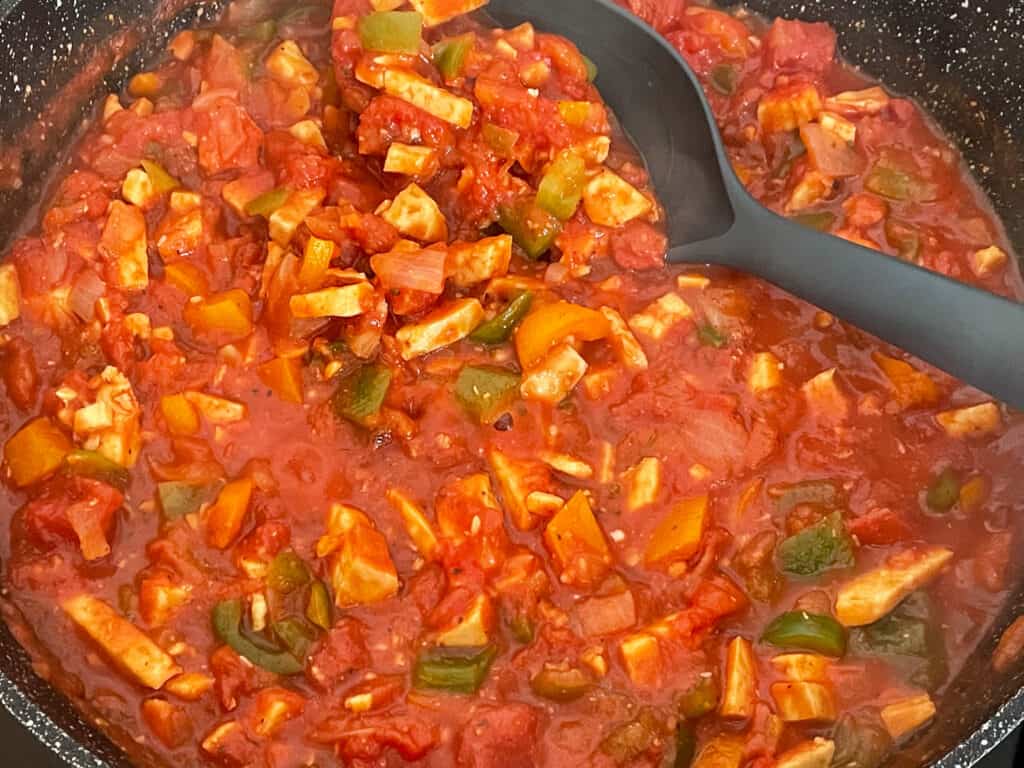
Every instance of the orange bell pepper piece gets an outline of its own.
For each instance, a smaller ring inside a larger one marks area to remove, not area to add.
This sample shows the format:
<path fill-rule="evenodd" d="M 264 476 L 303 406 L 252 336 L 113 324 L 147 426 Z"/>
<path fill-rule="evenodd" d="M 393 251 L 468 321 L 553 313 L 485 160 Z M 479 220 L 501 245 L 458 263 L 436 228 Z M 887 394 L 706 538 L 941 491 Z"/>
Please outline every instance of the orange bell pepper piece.
<path fill-rule="evenodd" d="M 73 446 L 69 438 L 46 417 L 39 417 L 27 423 L 6 442 L 4 449 L 4 455 L 14 483 L 17 487 L 25 487 L 45 478 L 58 469 Z"/>
<path fill-rule="evenodd" d="M 281 399 L 285 401 L 299 404 L 303 403 L 303 392 L 301 368 L 301 361 L 297 358 L 284 358 L 278 357 L 259 366 L 257 372 L 261 381 L 272 390 Z"/>
<path fill-rule="evenodd" d="M 195 333 L 214 337 L 223 342 L 240 340 L 252 332 L 253 324 L 251 300 L 245 292 L 239 289 L 232 289 L 224 292 L 211 295 L 199 301 L 190 302 L 185 306 L 184 317 Z"/>
<path fill-rule="evenodd" d="M 188 436 L 196 434 L 200 428 L 200 422 L 199 415 L 196 409 L 182 393 L 163 396 L 160 401 L 160 410 L 170 432 L 175 435 Z"/>
<path fill-rule="evenodd" d="M 592 586 L 600 581 L 612 564 L 612 556 L 605 536 L 593 512 L 586 495 L 581 491 L 575 494 L 549 522 L 544 533 L 545 544 L 559 567 L 564 581 L 581 586 Z"/>
<path fill-rule="evenodd" d="M 207 510 L 206 525 L 206 538 L 210 546 L 220 549 L 226 549 L 239 534 L 248 508 L 254 482 L 249 478 L 241 478 L 228 483 L 222 489 L 213 505 Z"/>
<path fill-rule="evenodd" d="M 602 312 L 564 301 L 542 305 L 528 315 L 518 328 L 515 338 L 516 351 L 522 368 L 528 369 L 543 359 L 549 350 L 571 336 L 579 341 L 594 341 L 608 336 L 611 330 L 609 322 Z"/>
<path fill-rule="evenodd" d="M 299 282 L 301 287 L 306 290 L 321 287 L 336 250 L 334 242 L 311 236 L 307 242 L 299 275 Z"/>
<path fill-rule="evenodd" d="M 182 261 L 165 265 L 164 274 L 166 282 L 189 296 L 206 296 L 209 289 L 207 279 L 200 269 L 190 262 Z"/>

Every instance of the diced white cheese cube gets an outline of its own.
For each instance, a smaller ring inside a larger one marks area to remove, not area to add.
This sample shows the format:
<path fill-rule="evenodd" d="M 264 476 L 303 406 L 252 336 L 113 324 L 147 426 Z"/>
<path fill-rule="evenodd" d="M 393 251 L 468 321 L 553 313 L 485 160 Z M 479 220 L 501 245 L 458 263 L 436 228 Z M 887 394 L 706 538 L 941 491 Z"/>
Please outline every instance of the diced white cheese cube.
<path fill-rule="evenodd" d="M 313 210 L 321 203 L 325 196 L 325 191 L 319 188 L 303 190 L 296 190 L 290 193 L 285 203 L 273 212 L 268 219 L 268 229 L 272 240 L 282 246 L 288 245 L 297 228 Z"/>
<path fill-rule="evenodd" d="M 653 207 L 652 201 L 629 183 L 613 172 L 606 169 L 591 180 L 585 187 L 583 196 L 584 208 L 587 215 L 594 223 L 613 228 L 619 227 L 650 212 Z"/>
<path fill-rule="evenodd" d="M 389 69 L 384 72 L 383 89 L 386 93 L 409 103 L 436 117 L 457 127 L 466 129 L 472 124 L 474 109 L 472 101 L 455 95 L 435 85 L 429 81 L 411 72 L 398 69 Z"/>
<path fill-rule="evenodd" d="M 646 336 L 656 341 L 661 340 L 677 323 L 692 317 L 693 313 L 689 305 L 675 293 L 667 293 L 654 302 L 641 312 L 632 316 L 628 321 L 631 329 L 635 332 Z"/>
<path fill-rule="evenodd" d="M 469 13 L 482 7 L 486 4 L 488 0 L 410 0 L 413 7 L 423 15 L 425 25 L 429 27 L 441 24 L 457 16 Z"/>
<path fill-rule="evenodd" d="M 431 147 L 415 146 L 396 142 L 391 144 L 388 148 L 383 168 L 385 172 L 413 176 L 421 176 L 427 174 L 436 167 L 436 151 Z"/>
<path fill-rule="evenodd" d="M 247 408 L 245 404 L 193 390 L 184 391 L 184 396 L 211 424 L 222 426 L 238 422 L 244 420 L 247 415 Z"/>
<path fill-rule="evenodd" d="M 628 511 L 636 511 L 652 504 L 656 501 L 662 486 L 662 465 L 660 460 L 655 457 L 644 457 L 635 465 L 623 473 L 623 480 L 627 487 L 627 496 L 626 505 Z"/>
<path fill-rule="evenodd" d="M 648 360 L 641 346 L 620 314 L 609 306 L 601 306 L 600 311 L 609 322 L 611 329 L 609 341 L 622 363 L 628 368 L 635 371 L 648 369 Z"/>
<path fill-rule="evenodd" d="M 571 455 L 554 451 L 542 451 L 539 455 L 540 460 L 560 473 L 581 479 L 590 478 L 593 474 L 593 468 L 589 463 Z"/>
<path fill-rule="evenodd" d="M 306 119 L 293 124 L 289 129 L 289 133 L 305 145 L 327 154 L 327 146 L 320 127 L 314 120 Z"/>
<path fill-rule="evenodd" d="M 836 377 L 837 370 L 833 368 L 818 374 L 806 382 L 801 388 L 809 408 L 820 418 L 829 422 L 842 422 L 849 416 L 850 408 L 850 403 L 848 398 L 839 387 Z"/>
<path fill-rule="evenodd" d="M 950 410 L 938 413 L 935 418 L 950 437 L 959 438 L 977 437 L 990 434 L 998 430 L 1001 424 L 1001 417 L 999 406 L 993 402 L 986 402 L 971 406 Z"/>
<path fill-rule="evenodd" d="M 129 170 L 122 185 L 122 197 L 128 202 L 145 209 L 157 196 L 148 173 L 139 167 Z"/>
<path fill-rule="evenodd" d="M 451 276 L 453 284 L 458 288 L 467 288 L 489 279 L 503 276 L 508 272 L 512 251 L 512 237 L 508 235 L 499 235 L 471 243 L 453 243 L 449 248 L 447 260 L 447 268 Z"/>
<path fill-rule="evenodd" d="M 316 84 L 319 78 L 319 73 L 306 57 L 297 43 L 291 40 L 286 40 L 278 45 L 266 59 L 265 66 L 268 73 L 276 80 L 284 85 L 310 87 Z"/>
<path fill-rule="evenodd" d="M 468 336 L 484 319 L 484 311 L 478 299 L 466 298 L 451 301 L 428 315 L 418 323 L 403 326 L 396 334 L 400 354 L 404 360 L 410 360 L 454 343 Z"/>
<path fill-rule="evenodd" d="M 446 240 L 448 235 L 447 222 L 437 203 L 417 184 L 411 182 L 389 203 L 381 204 L 376 213 L 396 228 L 402 234 L 425 243 L 433 243 Z"/>
<path fill-rule="evenodd" d="M 292 315 L 297 318 L 340 317 L 342 318 L 353 317 L 363 314 L 372 301 L 374 294 L 374 289 L 370 283 L 364 281 L 348 285 L 323 289 L 304 294 L 296 294 L 290 298 L 289 305 Z"/>
<path fill-rule="evenodd" d="M 20 284 L 16 269 L 13 264 L 0 264 L 0 327 L 5 327 L 15 320 L 20 316 L 20 301 L 21 297 Z"/>
<path fill-rule="evenodd" d="M 525 372 L 520 389 L 522 395 L 525 399 L 536 400 L 553 404 L 557 404 L 566 398 L 587 371 L 587 363 L 570 344 L 564 343 L 553 348 L 537 365 Z"/>
<path fill-rule="evenodd" d="M 750 365 L 747 382 L 749 390 L 754 394 L 759 394 L 780 386 L 782 382 L 781 371 L 781 364 L 777 357 L 771 352 L 761 352 L 755 354 Z"/>
<path fill-rule="evenodd" d="M 970 265 L 972 270 L 977 276 L 982 278 L 990 276 L 1003 269 L 1008 261 L 1008 257 L 1005 251 L 997 246 L 993 245 L 977 251 L 972 254 L 970 258 Z"/>
<path fill-rule="evenodd" d="M 846 626 L 860 626 L 872 623 L 883 617 L 909 594 L 934 580 L 954 557 L 953 551 L 942 547 L 927 547 L 929 548 L 904 550 L 890 557 L 879 566 L 855 578 L 841 587 L 837 594 L 835 609 L 836 618 Z"/>

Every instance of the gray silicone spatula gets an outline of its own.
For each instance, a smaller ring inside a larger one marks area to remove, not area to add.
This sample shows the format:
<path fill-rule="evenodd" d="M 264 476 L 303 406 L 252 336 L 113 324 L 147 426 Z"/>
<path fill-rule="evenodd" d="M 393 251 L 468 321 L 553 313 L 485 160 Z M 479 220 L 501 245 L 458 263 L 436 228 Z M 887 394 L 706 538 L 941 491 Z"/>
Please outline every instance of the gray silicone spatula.
<path fill-rule="evenodd" d="M 530 20 L 538 29 L 569 37 L 599 67 L 597 85 L 646 160 L 656 190 L 668 213 L 669 259 L 674 262 L 715 263 L 754 274 L 907 351 L 1015 407 L 1024 409 L 1024 305 L 1017 304 L 872 250 L 812 230 L 772 213 L 750 196 L 732 170 L 711 113 L 694 73 L 672 47 L 639 20 L 606 0 L 491 0 L 486 11 L 504 27 Z"/>

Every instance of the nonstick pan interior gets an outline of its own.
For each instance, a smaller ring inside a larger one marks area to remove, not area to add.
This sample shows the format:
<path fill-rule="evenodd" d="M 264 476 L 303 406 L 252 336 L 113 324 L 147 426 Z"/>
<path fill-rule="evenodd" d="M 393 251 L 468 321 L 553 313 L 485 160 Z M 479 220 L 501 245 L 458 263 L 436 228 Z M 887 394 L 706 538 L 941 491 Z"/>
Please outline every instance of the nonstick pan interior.
<path fill-rule="evenodd" d="M 763 15 L 829 21 L 838 31 L 843 55 L 893 90 L 919 99 L 962 150 L 965 161 L 990 198 L 1019 254 L 1024 252 L 1024 170 L 1020 144 L 1024 139 L 1024 56 L 1024 6 L 1015 3 L 948 0 L 751 0 L 746 6 Z M 4 54 L 0 89 L 0 205 L 0 251 L 33 215 L 33 203 L 46 190 L 46 175 L 101 95 L 120 89 L 127 75 L 162 50 L 169 36 L 184 26 L 202 24 L 219 13 L 220 2 L 187 0 L 0 0 L 0 53 Z M 935 726 L 892 759 L 889 765 L 908 768 L 936 761 L 943 768 L 965 768 L 976 761 L 1024 720 L 1024 663 L 997 677 L 989 664 L 998 635 L 1024 608 L 1024 589 L 1019 586 L 993 627 L 987 630 L 972 660 L 947 689 Z M 25 726 L 77 768 L 127 767 L 124 753 L 87 724 L 67 700 L 34 674 L 27 655 L 5 625 L 0 624 L 0 700 Z M 129 733 L 117 740 L 132 743 Z"/>

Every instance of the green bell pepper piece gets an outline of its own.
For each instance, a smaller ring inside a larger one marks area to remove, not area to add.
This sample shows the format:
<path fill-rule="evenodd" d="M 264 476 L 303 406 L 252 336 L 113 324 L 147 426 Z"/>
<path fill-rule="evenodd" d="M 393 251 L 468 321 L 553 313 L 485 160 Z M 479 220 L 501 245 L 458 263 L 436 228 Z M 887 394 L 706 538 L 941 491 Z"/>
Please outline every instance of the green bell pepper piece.
<path fill-rule="evenodd" d="M 514 148 L 520 136 L 518 132 L 490 123 L 485 123 L 481 130 L 481 135 L 487 145 L 501 157 L 508 159 L 512 158 Z"/>
<path fill-rule="evenodd" d="M 643 708 L 636 718 L 613 729 L 599 744 L 599 749 L 619 765 L 627 764 L 648 750 L 664 736 L 664 726 L 651 708 Z"/>
<path fill-rule="evenodd" d="M 358 24 L 358 32 L 361 44 L 365 50 L 414 55 L 419 52 L 422 40 L 423 17 L 420 13 L 413 11 L 383 11 L 369 14 L 361 18 Z"/>
<path fill-rule="evenodd" d="M 830 231 L 836 219 L 835 214 L 826 211 L 793 215 L 791 220 L 808 228 L 824 232 Z"/>
<path fill-rule="evenodd" d="M 925 498 L 928 508 L 935 512 L 944 513 L 948 512 L 958 503 L 961 484 L 957 473 L 952 467 L 948 467 L 934 477 L 927 490 Z"/>
<path fill-rule="evenodd" d="M 277 35 L 277 23 L 274 19 L 270 19 L 245 26 L 239 29 L 238 35 L 245 40 L 265 43 L 270 41 Z"/>
<path fill-rule="evenodd" d="M 579 156 L 567 152 L 559 155 L 550 165 L 539 183 L 536 199 L 537 205 L 563 222 L 569 219 L 575 214 L 581 200 L 585 183 L 585 163 Z"/>
<path fill-rule="evenodd" d="M 718 706 L 720 693 L 718 684 L 715 678 L 710 675 L 706 677 L 700 677 L 694 685 L 677 698 L 677 712 L 683 717 L 689 719 L 697 719 L 715 710 Z"/>
<path fill-rule="evenodd" d="M 535 629 L 533 621 L 524 614 L 518 613 L 507 620 L 508 627 L 513 637 L 516 641 L 525 645 L 530 643 L 534 640 L 535 634 Z"/>
<path fill-rule="evenodd" d="M 850 651 L 858 655 L 880 657 L 901 671 L 911 683 L 932 691 L 943 683 L 948 674 L 948 660 L 943 636 L 931 601 L 924 592 L 916 592 L 909 596 L 886 616 L 870 625 L 853 629 L 850 634 Z"/>
<path fill-rule="evenodd" d="M 287 201 L 290 193 L 288 189 L 283 187 L 278 187 L 260 195 L 248 202 L 245 206 L 245 212 L 251 216 L 260 216 L 268 218 Z"/>
<path fill-rule="evenodd" d="M 697 330 L 697 337 L 702 346 L 712 347 L 718 349 L 724 348 L 727 344 L 727 337 L 713 325 L 708 322 L 699 326 Z"/>
<path fill-rule="evenodd" d="M 365 425 L 368 419 L 378 414 L 389 389 L 391 380 L 391 371 L 387 367 L 377 364 L 370 364 L 361 368 L 343 379 L 332 398 L 332 404 L 336 415 L 360 425 Z"/>
<path fill-rule="evenodd" d="M 831 768 L 877 768 L 892 746 L 892 740 L 880 719 L 876 714 L 864 711 L 842 714 L 835 725 L 832 736 L 835 746 Z"/>
<path fill-rule="evenodd" d="M 551 667 L 545 667 L 532 678 L 530 682 L 531 688 L 536 695 L 551 700 L 561 702 L 571 701 L 579 698 L 593 687 L 593 681 L 579 669 L 571 668 L 562 669 Z"/>
<path fill-rule="evenodd" d="M 510 339 L 513 332 L 529 311 L 533 301 L 533 294 L 529 291 L 524 291 L 507 304 L 505 308 L 492 318 L 478 326 L 469 336 L 470 340 L 479 343 L 489 345 L 498 345 L 504 343 Z"/>
<path fill-rule="evenodd" d="M 272 623 L 272 629 L 275 635 L 294 658 L 304 661 L 316 636 L 315 630 L 301 619 L 294 617 L 289 617 Z"/>
<path fill-rule="evenodd" d="M 537 260 L 551 248 L 562 227 L 561 222 L 552 214 L 542 208 L 530 199 L 524 199 L 512 205 L 500 207 L 498 222 L 502 229 L 513 237 L 514 242 L 522 249 L 530 260 Z"/>
<path fill-rule="evenodd" d="M 241 631 L 242 603 L 241 599 L 229 599 L 218 603 L 212 610 L 212 622 L 214 630 L 219 639 L 255 665 L 277 674 L 284 675 L 298 674 L 303 671 L 304 665 L 291 654 L 282 649 L 268 650 L 260 647 L 249 638 L 244 636 Z"/>
<path fill-rule="evenodd" d="M 217 484 L 197 484 L 180 481 L 168 481 L 157 484 L 157 497 L 164 518 L 168 521 L 176 520 L 199 511 L 203 504 L 212 500 L 216 493 Z"/>
<path fill-rule="evenodd" d="M 152 160 L 146 159 L 142 159 L 140 163 L 150 180 L 156 193 L 161 194 L 175 190 L 181 186 L 179 181 L 169 174 L 163 166 Z"/>
<path fill-rule="evenodd" d="M 938 197 L 938 191 L 934 183 L 926 182 L 918 175 L 898 167 L 888 158 L 882 157 L 872 168 L 864 180 L 864 187 L 874 193 L 890 199 L 901 201 L 924 202 L 934 200 Z"/>
<path fill-rule="evenodd" d="M 884 230 L 888 243 L 897 249 L 899 256 L 906 261 L 917 262 L 920 252 L 920 233 L 914 228 L 904 223 L 890 219 L 885 222 Z"/>
<path fill-rule="evenodd" d="M 719 64 L 712 69 L 710 73 L 710 84 L 715 91 L 723 95 L 730 96 L 735 92 L 739 74 L 737 68 L 728 64 Z"/>
<path fill-rule="evenodd" d="M 779 648 L 808 650 L 839 658 L 846 652 L 847 636 L 845 628 L 832 617 L 800 611 L 789 611 L 775 618 L 765 629 L 761 640 Z"/>
<path fill-rule="evenodd" d="M 100 481 L 118 489 L 123 492 L 127 490 L 130 480 L 130 474 L 127 469 L 97 452 L 81 449 L 77 449 L 70 452 L 65 458 L 65 469 L 68 474 Z"/>
<path fill-rule="evenodd" d="M 497 654 L 497 649 L 492 644 L 481 648 L 462 649 L 437 647 L 421 651 L 416 661 L 413 673 L 413 684 L 415 688 L 443 690 L 460 693 L 475 693 L 483 683 Z"/>
<path fill-rule="evenodd" d="M 803 576 L 814 576 L 830 569 L 848 567 L 854 565 L 854 552 L 853 543 L 843 524 L 841 514 L 837 510 L 818 523 L 803 530 L 783 540 L 779 545 L 776 551 L 781 570 L 792 575 Z"/>
<path fill-rule="evenodd" d="M 675 753 L 672 764 L 672 768 L 690 768 L 696 753 L 696 747 L 697 743 L 695 730 L 692 724 L 685 721 L 678 723 L 676 734 Z"/>
<path fill-rule="evenodd" d="M 583 54 L 581 54 L 586 68 L 588 81 L 592 82 L 597 78 L 599 71 L 597 66 L 590 58 Z"/>
<path fill-rule="evenodd" d="M 283 594 L 288 594 L 310 583 L 311 575 L 305 562 L 294 551 L 286 550 L 277 554 L 271 562 L 267 572 L 266 580 L 269 587 L 276 592 Z"/>
<path fill-rule="evenodd" d="M 507 409 L 519 390 L 520 380 L 519 375 L 506 369 L 488 366 L 466 366 L 460 372 L 455 383 L 454 393 L 456 398 L 469 414 L 483 424 L 491 423 Z"/>
<path fill-rule="evenodd" d="M 467 54 L 472 50 L 475 42 L 475 37 L 471 32 L 457 37 L 442 41 L 433 47 L 433 63 L 445 80 L 453 80 L 461 74 Z"/>
<path fill-rule="evenodd" d="M 332 610 L 330 594 L 326 585 L 322 581 L 316 580 L 311 586 L 306 612 L 306 618 L 315 625 L 326 631 L 332 627 Z"/>

